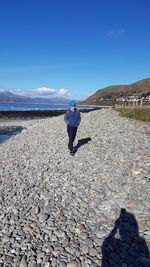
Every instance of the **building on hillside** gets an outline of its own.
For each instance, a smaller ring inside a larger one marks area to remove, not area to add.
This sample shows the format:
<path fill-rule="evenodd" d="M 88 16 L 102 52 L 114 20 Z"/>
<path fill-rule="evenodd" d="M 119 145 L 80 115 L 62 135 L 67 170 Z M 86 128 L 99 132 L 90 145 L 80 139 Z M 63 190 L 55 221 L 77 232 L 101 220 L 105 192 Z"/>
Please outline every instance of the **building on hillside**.
<path fill-rule="evenodd" d="M 139 96 L 124 96 L 116 98 L 116 101 L 122 101 L 120 102 L 124 101 L 122 102 L 127 101 L 133 101 L 131 102 L 136 101 L 137 101 L 141 99 L 141 97 Z"/>
<path fill-rule="evenodd" d="M 150 96 L 149 94 L 146 98 L 145 96 L 145 100 L 147 101 L 150 101 Z"/>

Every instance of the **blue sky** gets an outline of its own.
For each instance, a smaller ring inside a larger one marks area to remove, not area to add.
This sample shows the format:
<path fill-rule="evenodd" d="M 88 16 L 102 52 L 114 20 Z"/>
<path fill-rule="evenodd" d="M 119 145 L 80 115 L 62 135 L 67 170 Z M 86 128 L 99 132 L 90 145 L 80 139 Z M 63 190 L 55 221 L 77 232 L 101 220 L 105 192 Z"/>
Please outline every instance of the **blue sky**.
<path fill-rule="evenodd" d="M 0 90 L 10 90 L 15 93 L 23 94 L 33 96 L 43 96 L 50 97 L 58 95 L 75 98 L 83 98 L 94 93 L 99 89 L 114 84 L 129 84 L 145 78 L 150 78 L 150 0 L 95 0 L 91 1 L 87 0 L 57 0 L 53 1 L 49 0 L 6 0 L 0 2 Z"/>

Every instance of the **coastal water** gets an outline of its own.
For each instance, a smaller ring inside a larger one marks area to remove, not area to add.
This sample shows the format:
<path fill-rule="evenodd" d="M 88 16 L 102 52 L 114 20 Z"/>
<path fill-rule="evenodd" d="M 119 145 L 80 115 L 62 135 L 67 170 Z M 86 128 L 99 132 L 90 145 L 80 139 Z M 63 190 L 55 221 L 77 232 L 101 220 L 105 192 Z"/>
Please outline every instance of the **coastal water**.
<path fill-rule="evenodd" d="M 36 104 L 20 103 L 0 103 L 0 111 L 19 111 L 36 110 L 67 110 L 69 107 L 69 105 L 57 105 L 41 104 Z M 78 109 L 90 109 L 93 107 L 84 107 L 80 106 L 82 107 L 78 107 Z"/>
<path fill-rule="evenodd" d="M 8 139 L 15 135 L 19 133 L 22 133 L 20 132 L 24 129 L 20 126 L 7 126 L 1 127 L 0 125 L 0 143 L 7 139 Z"/>

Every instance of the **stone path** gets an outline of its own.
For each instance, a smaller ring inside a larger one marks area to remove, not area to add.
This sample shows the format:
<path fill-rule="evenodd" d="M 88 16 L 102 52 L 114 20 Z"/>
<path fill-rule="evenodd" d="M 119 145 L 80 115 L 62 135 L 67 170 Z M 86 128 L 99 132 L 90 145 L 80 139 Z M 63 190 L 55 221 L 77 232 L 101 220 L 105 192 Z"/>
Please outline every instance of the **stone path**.
<path fill-rule="evenodd" d="M 104 266 L 114 267 L 150 266 L 149 252 L 150 248 L 150 145 L 150 124 L 122 118 L 112 109 L 103 109 L 80 115 L 82 119 L 76 138 L 77 151 L 74 157 L 70 156 L 67 149 L 67 141 L 66 126 L 63 120 L 63 116 L 29 122 L 22 122 L 21 126 L 28 126 L 25 130 L 0 145 L 0 266 L 37 267 L 43 266 L 48 267 L 91 267 Z"/>

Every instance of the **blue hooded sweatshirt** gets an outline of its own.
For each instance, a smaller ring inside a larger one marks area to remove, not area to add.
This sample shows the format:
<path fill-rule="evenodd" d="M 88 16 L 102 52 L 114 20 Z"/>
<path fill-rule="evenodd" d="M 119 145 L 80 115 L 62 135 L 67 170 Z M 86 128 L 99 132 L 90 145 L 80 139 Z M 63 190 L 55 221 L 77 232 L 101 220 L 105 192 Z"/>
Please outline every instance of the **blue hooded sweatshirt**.
<path fill-rule="evenodd" d="M 76 109 L 73 111 L 69 109 L 65 114 L 64 119 L 66 123 L 73 127 L 78 127 L 80 123 L 81 119 L 80 112 Z"/>

